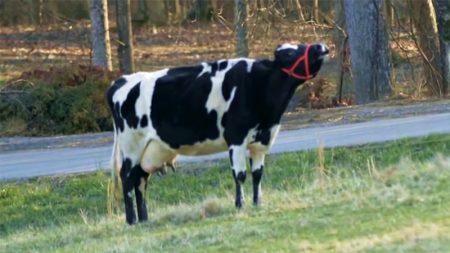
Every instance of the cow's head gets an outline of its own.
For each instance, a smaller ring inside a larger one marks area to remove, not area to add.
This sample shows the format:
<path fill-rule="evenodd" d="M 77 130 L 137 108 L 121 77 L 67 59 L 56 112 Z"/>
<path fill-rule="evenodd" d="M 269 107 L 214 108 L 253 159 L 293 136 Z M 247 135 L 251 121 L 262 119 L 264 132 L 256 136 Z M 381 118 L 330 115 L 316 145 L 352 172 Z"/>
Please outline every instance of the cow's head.
<path fill-rule="evenodd" d="M 317 44 L 295 45 L 286 43 L 278 46 L 275 52 L 275 61 L 282 71 L 292 77 L 301 81 L 305 81 L 310 79 L 316 76 L 323 62 L 325 56 L 329 53 L 329 49 L 326 45 L 322 43 Z"/>

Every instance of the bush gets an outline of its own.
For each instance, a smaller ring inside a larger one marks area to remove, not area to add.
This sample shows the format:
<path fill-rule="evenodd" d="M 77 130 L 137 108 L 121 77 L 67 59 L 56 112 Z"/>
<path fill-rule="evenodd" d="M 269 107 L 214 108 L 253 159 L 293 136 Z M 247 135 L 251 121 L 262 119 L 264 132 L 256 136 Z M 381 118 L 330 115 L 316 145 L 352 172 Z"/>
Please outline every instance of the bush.
<path fill-rule="evenodd" d="M 118 77 L 118 73 L 109 72 L 90 66 L 79 65 L 77 66 L 66 66 L 44 70 L 39 69 L 24 73 L 18 78 L 8 81 L 0 96 L 0 135 L 39 135 L 72 134 L 112 130 L 112 123 L 104 95 L 112 80 Z"/>

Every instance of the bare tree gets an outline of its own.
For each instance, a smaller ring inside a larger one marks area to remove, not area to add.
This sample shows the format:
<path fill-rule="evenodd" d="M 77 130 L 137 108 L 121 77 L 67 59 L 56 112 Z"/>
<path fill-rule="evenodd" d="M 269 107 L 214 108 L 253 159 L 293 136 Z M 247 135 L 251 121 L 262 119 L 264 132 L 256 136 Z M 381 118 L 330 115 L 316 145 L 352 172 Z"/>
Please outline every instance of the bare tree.
<path fill-rule="evenodd" d="M 424 70 L 425 84 L 428 89 L 430 95 L 441 96 L 443 91 L 442 84 L 442 77 L 440 74 L 441 65 L 440 64 L 439 50 L 435 50 L 439 47 L 439 40 L 436 19 L 435 12 L 431 0 L 426 0 L 418 1 L 408 0 L 408 8 L 410 12 L 410 16 L 411 20 L 414 25 L 416 32 L 414 33 L 414 37 L 422 57 Z"/>
<path fill-rule="evenodd" d="M 443 92 L 445 95 L 448 91 L 450 80 L 450 1 L 446 0 L 434 0 L 433 3 L 434 4 L 437 18 L 438 30 L 439 34 L 440 50 L 441 71 L 443 78 Z"/>
<path fill-rule="evenodd" d="M 334 21 L 335 25 L 333 33 L 333 37 L 335 45 L 336 51 L 336 57 L 338 64 L 336 64 L 338 76 L 337 85 L 338 83 L 337 95 L 339 102 L 342 102 L 343 90 L 344 77 L 346 60 L 348 59 L 347 55 L 348 51 L 347 35 L 345 31 L 345 19 L 343 5 L 343 0 L 336 0 L 334 8 L 335 8 L 335 19 Z"/>
<path fill-rule="evenodd" d="M 193 0 L 193 4 L 191 9 L 189 12 L 188 17 L 190 20 L 203 21 L 209 21 L 211 18 L 211 4 L 209 0 Z"/>
<path fill-rule="evenodd" d="M 384 97 L 390 94 L 391 90 L 390 79 L 390 62 L 388 42 L 388 36 L 385 21 L 382 15 L 382 0 L 344 0 L 344 8 L 351 59 L 353 81 L 355 88 L 355 95 L 356 103 L 361 104 L 367 103 Z"/>
<path fill-rule="evenodd" d="M 236 37 L 237 41 L 236 46 L 236 52 L 238 56 L 244 57 L 248 56 L 249 52 L 248 51 L 247 37 L 246 18 L 247 15 L 246 10 L 246 5 L 245 0 L 235 0 L 235 17 Z"/>
<path fill-rule="evenodd" d="M 384 2 L 386 17 L 386 22 L 388 26 L 388 27 L 392 28 L 394 26 L 395 20 L 393 1 L 394 0 L 387 0 Z"/>
<path fill-rule="evenodd" d="M 118 35 L 118 51 L 119 67 L 121 72 L 126 73 L 130 73 L 134 72 L 133 52 L 132 35 L 132 28 L 130 10 L 130 0 L 116 0 L 116 19 Z"/>
<path fill-rule="evenodd" d="M 312 17 L 314 18 L 312 18 L 316 24 L 318 24 L 320 20 L 319 13 L 319 0 L 313 0 L 313 6 L 312 8 L 313 12 Z"/>
<path fill-rule="evenodd" d="M 93 52 L 92 61 L 93 65 L 99 66 L 104 68 L 108 70 L 112 70 L 111 53 L 109 31 L 108 17 L 107 4 L 107 0 L 90 0 L 90 8 L 91 30 L 91 36 L 92 48 Z"/>

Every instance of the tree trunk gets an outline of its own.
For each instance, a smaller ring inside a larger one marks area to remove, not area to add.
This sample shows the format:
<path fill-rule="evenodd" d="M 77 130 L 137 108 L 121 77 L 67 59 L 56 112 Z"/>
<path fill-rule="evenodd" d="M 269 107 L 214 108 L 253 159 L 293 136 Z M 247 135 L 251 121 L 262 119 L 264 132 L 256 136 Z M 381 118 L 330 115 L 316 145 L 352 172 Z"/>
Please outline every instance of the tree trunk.
<path fill-rule="evenodd" d="M 93 65 L 102 67 L 110 71 L 112 70 L 111 53 L 109 32 L 108 17 L 107 4 L 107 0 L 90 0 L 90 8 L 91 30 L 91 35 L 92 49 L 93 53 L 92 60 Z"/>
<path fill-rule="evenodd" d="M 319 11 L 319 0 L 313 0 L 313 21 L 317 24 L 318 24 L 320 20 Z"/>
<path fill-rule="evenodd" d="M 335 0 L 335 27 L 333 33 L 333 39 L 334 39 L 337 64 L 336 63 L 337 70 L 336 68 L 336 73 L 338 73 L 336 83 L 338 88 L 337 91 L 337 95 L 339 102 L 341 102 L 343 93 L 343 89 L 344 75 L 346 71 L 345 65 L 347 61 L 348 57 L 348 47 L 346 42 L 345 23 L 345 19 L 343 7 L 343 0 Z"/>
<path fill-rule="evenodd" d="M 210 4 L 208 0 L 193 0 L 193 5 L 188 15 L 190 20 L 199 21 L 210 21 L 211 19 L 211 14 L 210 12 L 211 8 Z"/>
<path fill-rule="evenodd" d="M 159 0 L 155 1 L 150 1 L 148 13 L 149 13 L 149 20 L 150 20 L 152 24 L 159 25 L 163 25 L 169 23 L 167 22 L 168 20 L 167 13 L 164 2 L 165 1 Z"/>
<path fill-rule="evenodd" d="M 304 22 L 305 20 L 305 18 L 303 12 L 302 6 L 300 2 L 300 0 L 294 0 L 294 4 L 295 3 L 298 14 L 298 17 L 301 22 Z"/>
<path fill-rule="evenodd" d="M 119 67 L 121 72 L 128 74 L 134 72 L 133 52 L 132 37 L 131 17 L 129 8 L 130 4 L 129 0 L 116 0 L 116 19 L 119 44 L 118 47 L 118 53 Z"/>
<path fill-rule="evenodd" d="M 437 96 L 441 96 L 443 93 L 442 77 L 440 73 L 441 68 L 440 61 L 439 50 L 435 50 L 439 47 L 439 40 L 435 12 L 431 0 L 424 0 L 420 1 L 408 0 L 408 6 L 410 13 L 410 17 L 416 30 L 417 40 L 418 47 L 423 59 L 423 66 L 426 86 L 430 95 Z"/>
<path fill-rule="evenodd" d="M 434 0 L 434 4 L 436 12 L 438 26 L 440 47 L 440 51 L 441 71 L 443 78 L 443 93 L 447 94 L 449 88 L 450 78 L 450 13 L 450 1 L 446 0 Z"/>
<path fill-rule="evenodd" d="M 385 21 L 382 15 L 382 0 L 344 0 L 345 21 L 347 28 L 348 39 L 351 57 L 353 81 L 355 88 L 355 98 L 357 104 L 364 104 L 384 97 L 389 95 L 391 91 L 390 80 L 390 62 L 388 42 L 388 38 Z"/>
<path fill-rule="evenodd" d="M 236 37 L 237 41 L 236 46 L 236 50 L 237 56 L 243 57 L 247 57 L 249 53 L 248 50 L 247 38 L 246 17 L 247 16 L 246 9 L 246 5 L 245 0 L 235 0 L 235 17 Z"/>
<path fill-rule="evenodd" d="M 393 0 L 386 0 L 384 4 L 385 6 L 386 20 L 388 27 L 392 29 L 394 27 L 395 23 L 395 12 L 393 4 Z"/>

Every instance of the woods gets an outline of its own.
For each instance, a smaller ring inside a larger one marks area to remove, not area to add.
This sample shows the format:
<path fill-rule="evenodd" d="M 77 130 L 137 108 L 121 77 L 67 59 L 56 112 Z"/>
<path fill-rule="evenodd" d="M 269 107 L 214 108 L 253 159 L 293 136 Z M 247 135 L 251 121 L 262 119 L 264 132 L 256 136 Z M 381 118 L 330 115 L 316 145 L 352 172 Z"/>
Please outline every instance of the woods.
<path fill-rule="evenodd" d="M 49 115 L 39 108 L 28 108 L 25 104 L 33 97 L 56 98 L 53 94 L 35 94 L 35 92 L 61 92 L 66 89 L 87 89 L 87 83 L 105 88 L 112 80 L 108 78 L 125 73 L 156 70 L 168 67 L 197 64 L 202 61 L 210 61 L 236 57 L 273 58 L 273 48 L 285 42 L 298 43 L 325 42 L 331 50 L 330 58 L 317 80 L 308 82 L 297 91 L 289 105 L 290 112 L 388 101 L 399 99 L 410 101 L 448 97 L 450 48 L 449 2 L 442 0 L 413 0 L 409 1 L 391 0 L 338 0 L 334 1 L 316 0 L 153 0 L 83 0 L 66 2 L 45 0 L 14 1 L 6 0 L 0 2 L 0 41 L 0 92 L 1 120 L 5 123 L 0 126 L 0 134 L 6 131 L 10 134 L 16 129 L 34 134 L 56 129 L 30 129 L 38 122 L 57 122 L 56 110 Z M 101 98 L 94 94 L 79 99 L 80 105 L 67 103 L 66 110 L 73 111 L 75 125 L 65 129 L 81 128 L 85 131 L 109 130 L 111 125 L 100 118 L 93 121 L 88 115 L 103 115 L 106 110 Z M 84 113 L 75 110 L 82 104 L 93 105 Z M 48 99 L 47 104 L 42 107 L 48 107 L 57 100 Z M 89 78 L 94 71 L 96 79 Z M 84 95 L 90 91 L 79 92 Z M 12 128 L 8 125 L 19 125 Z"/>

